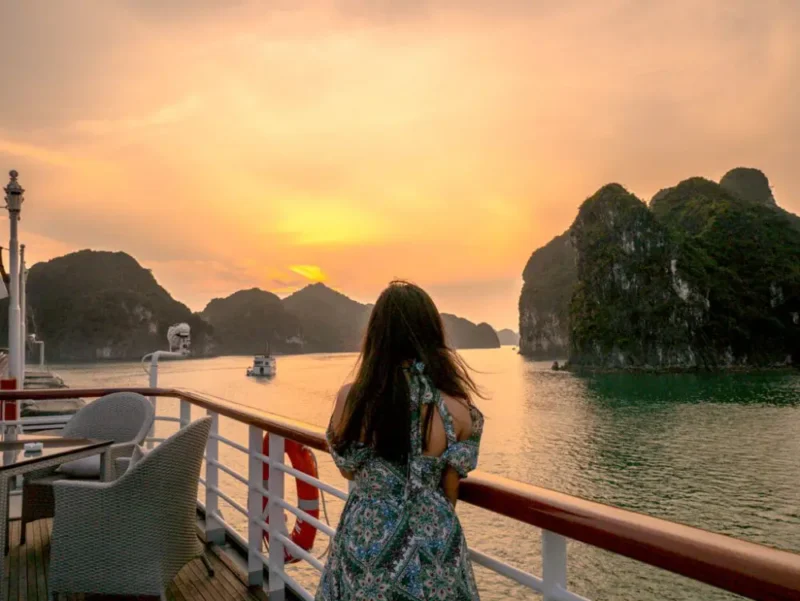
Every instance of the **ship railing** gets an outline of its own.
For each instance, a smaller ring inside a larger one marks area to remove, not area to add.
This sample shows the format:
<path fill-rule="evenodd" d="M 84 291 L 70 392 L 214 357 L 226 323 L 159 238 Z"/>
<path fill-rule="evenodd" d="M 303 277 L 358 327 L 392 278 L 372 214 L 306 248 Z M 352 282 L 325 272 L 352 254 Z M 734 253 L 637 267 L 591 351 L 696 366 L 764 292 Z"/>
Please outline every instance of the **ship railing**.
<path fill-rule="evenodd" d="M 45 430 L 59 430 L 63 428 L 73 415 L 67 414 L 55 415 L 27 416 L 17 420 L 9 419 L 0 419 L 0 423 L 5 427 L 14 426 L 21 429 L 26 433 L 34 433 Z M 6 403 L 0 403 L 0 416 L 5 415 L 5 407 Z"/>
<path fill-rule="evenodd" d="M 475 472 L 460 483 L 459 501 L 541 529 L 542 575 L 532 574 L 476 549 L 470 549 L 472 561 L 542 595 L 545 601 L 580 601 L 586 598 L 567 590 L 568 540 L 578 541 L 748 598 L 764 601 L 800 600 L 800 555 L 613 507 L 487 473 Z M 212 428 L 206 451 L 204 473 L 199 482 L 205 491 L 198 503 L 205 516 L 205 535 L 208 543 L 232 542 L 245 551 L 249 584 L 264 586 L 272 599 L 281 599 L 288 590 L 299 599 L 312 600 L 314 595 L 287 572 L 283 548 L 320 572 L 324 568 L 321 560 L 294 544 L 285 529 L 284 509 L 331 538 L 336 529 L 288 502 L 285 492 L 286 475 L 296 477 L 339 499 L 346 500 L 349 492 L 287 466 L 284 456 L 285 440 L 293 440 L 323 453 L 328 451 L 322 428 L 179 389 L 117 388 L 113 389 L 85 389 L 0 391 L 0 401 L 21 399 L 94 398 L 118 391 L 133 391 L 150 397 L 178 399 L 177 416 L 159 412 L 156 419 L 182 427 L 190 422 L 195 407 L 212 417 Z M 247 428 L 247 445 L 220 434 L 220 418 L 236 421 L 239 435 Z M 246 474 L 221 459 L 220 445 L 239 451 L 246 460 Z M 221 514 L 220 500 L 244 517 L 247 532 L 240 532 Z M 222 473 L 242 486 L 246 502 L 238 502 L 230 490 L 219 485 Z M 271 466 L 268 487 L 263 487 L 262 472 L 264 464 Z M 263 536 L 265 529 L 271 538 L 268 550 L 264 551 Z M 268 453 L 261 452 L 265 434 L 268 438 Z M 265 511 L 262 507 L 262 499 L 269 499 Z"/>

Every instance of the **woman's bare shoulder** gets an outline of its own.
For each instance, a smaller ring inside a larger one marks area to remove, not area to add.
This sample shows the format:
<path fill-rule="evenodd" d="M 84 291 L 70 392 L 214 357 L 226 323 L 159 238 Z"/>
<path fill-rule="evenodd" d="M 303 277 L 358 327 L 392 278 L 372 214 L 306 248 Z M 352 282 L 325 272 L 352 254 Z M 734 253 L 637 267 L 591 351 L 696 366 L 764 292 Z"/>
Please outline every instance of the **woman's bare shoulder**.
<path fill-rule="evenodd" d="M 472 431 L 472 416 L 471 407 L 468 401 L 462 398 L 452 396 L 442 393 L 442 398 L 449 412 L 453 419 L 458 440 L 463 440 L 470 437 Z"/>
<path fill-rule="evenodd" d="M 342 386 L 337 393 L 336 399 L 331 421 L 334 425 L 338 426 L 341 422 L 344 416 L 344 414 L 347 398 L 352 387 L 353 383 L 351 382 Z"/>
<path fill-rule="evenodd" d="M 337 403 L 346 401 L 348 395 L 353 386 L 353 382 L 348 382 L 341 387 L 337 393 Z"/>

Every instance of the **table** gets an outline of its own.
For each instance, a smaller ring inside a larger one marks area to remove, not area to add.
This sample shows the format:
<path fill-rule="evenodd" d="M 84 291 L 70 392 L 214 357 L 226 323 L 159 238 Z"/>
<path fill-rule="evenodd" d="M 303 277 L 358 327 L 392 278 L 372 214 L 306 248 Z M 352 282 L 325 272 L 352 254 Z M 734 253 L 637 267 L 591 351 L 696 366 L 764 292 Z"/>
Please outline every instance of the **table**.
<path fill-rule="evenodd" d="M 114 441 L 103 441 L 88 439 L 69 439 L 56 436 L 36 435 L 22 435 L 13 441 L 0 441 L 0 544 L 5 545 L 6 533 L 8 525 L 9 485 L 13 478 L 29 472 L 60 465 L 75 460 L 101 453 L 101 480 L 110 481 L 113 467 L 109 450 Z M 24 444 L 30 442 L 43 442 L 42 452 L 31 454 L 24 452 Z M 0 575 L 4 574 L 5 552 L 0 557 Z M 0 589 L 0 601 L 3 601 L 3 591 Z"/>

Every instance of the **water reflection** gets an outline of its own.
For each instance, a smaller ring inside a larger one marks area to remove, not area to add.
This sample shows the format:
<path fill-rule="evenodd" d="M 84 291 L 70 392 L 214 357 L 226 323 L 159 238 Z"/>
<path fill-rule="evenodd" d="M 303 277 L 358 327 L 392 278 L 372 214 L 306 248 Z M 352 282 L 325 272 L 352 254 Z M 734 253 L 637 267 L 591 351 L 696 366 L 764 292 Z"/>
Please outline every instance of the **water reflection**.
<path fill-rule="evenodd" d="M 782 372 L 747 374 L 742 373 L 726 374 L 611 374 L 601 374 L 583 377 L 591 396 L 599 402 L 613 406 L 634 406 L 638 407 L 679 403 L 759 404 L 797 406 L 800 402 L 800 384 L 797 372 Z"/>

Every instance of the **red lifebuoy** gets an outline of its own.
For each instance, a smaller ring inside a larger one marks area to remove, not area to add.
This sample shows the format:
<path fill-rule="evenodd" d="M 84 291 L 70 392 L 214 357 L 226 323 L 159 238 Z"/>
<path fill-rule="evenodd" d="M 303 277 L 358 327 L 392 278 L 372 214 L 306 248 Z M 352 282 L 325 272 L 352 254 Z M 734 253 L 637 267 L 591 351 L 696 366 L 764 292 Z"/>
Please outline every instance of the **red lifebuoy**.
<path fill-rule="evenodd" d="M 285 439 L 285 451 L 289 458 L 293 468 L 318 479 L 316 462 L 311 449 L 292 440 Z M 319 490 L 312 485 L 299 479 L 295 478 L 299 508 L 315 518 L 319 519 Z M 290 537 L 293 543 L 305 551 L 309 551 L 313 546 L 316 535 L 317 529 L 309 523 L 297 518 Z M 269 466 L 264 464 L 262 473 L 264 490 L 268 490 L 269 474 Z M 284 545 L 285 562 L 292 563 L 300 560 Z M 269 456 L 269 435 L 265 434 L 262 445 L 262 454 Z M 263 535 L 265 542 L 269 544 L 269 533 L 265 530 Z M 264 510 L 267 506 L 267 499 L 264 497 L 262 504 Z M 267 515 L 264 520 L 269 524 L 269 516 Z"/>

